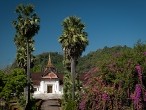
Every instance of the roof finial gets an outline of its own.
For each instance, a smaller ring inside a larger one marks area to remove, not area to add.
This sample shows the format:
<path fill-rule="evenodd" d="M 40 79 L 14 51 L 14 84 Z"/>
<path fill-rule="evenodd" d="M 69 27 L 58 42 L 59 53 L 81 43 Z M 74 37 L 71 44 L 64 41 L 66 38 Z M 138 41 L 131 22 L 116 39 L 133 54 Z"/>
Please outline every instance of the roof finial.
<path fill-rule="evenodd" d="M 50 54 L 49 52 L 49 61 L 51 64 L 51 59 Z"/>
<path fill-rule="evenodd" d="M 47 67 L 54 67 L 52 63 L 51 64 L 51 59 L 50 54 L 49 52 L 49 57 Z"/>

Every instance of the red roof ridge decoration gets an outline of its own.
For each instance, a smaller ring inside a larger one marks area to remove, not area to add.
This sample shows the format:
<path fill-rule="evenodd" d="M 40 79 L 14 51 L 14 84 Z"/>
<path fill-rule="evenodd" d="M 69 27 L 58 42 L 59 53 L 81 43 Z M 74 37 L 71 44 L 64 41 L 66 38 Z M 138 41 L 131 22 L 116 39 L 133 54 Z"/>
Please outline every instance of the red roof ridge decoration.
<path fill-rule="evenodd" d="M 51 71 L 51 72 L 41 78 L 55 79 L 59 77 L 55 74 L 55 73 Z"/>

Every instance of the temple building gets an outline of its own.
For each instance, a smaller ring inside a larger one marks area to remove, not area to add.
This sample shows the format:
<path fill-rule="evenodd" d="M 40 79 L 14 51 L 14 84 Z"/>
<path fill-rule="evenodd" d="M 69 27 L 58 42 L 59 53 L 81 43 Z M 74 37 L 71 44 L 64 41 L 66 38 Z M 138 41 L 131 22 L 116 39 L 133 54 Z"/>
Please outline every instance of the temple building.
<path fill-rule="evenodd" d="M 32 72 L 31 77 L 33 84 L 34 92 L 33 96 L 34 98 L 45 99 L 57 99 L 62 97 L 63 91 L 63 75 L 58 73 L 56 68 L 55 67 L 52 63 L 51 61 L 50 54 L 49 57 L 48 63 L 45 68 L 43 72 L 33 73 Z"/>

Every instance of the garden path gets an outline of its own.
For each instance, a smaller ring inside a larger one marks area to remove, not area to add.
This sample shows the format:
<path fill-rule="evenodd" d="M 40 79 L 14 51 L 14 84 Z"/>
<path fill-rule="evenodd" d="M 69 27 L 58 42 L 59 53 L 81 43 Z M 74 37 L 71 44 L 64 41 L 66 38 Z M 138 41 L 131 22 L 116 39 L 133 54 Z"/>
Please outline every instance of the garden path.
<path fill-rule="evenodd" d="M 41 110 L 61 110 L 60 107 L 60 106 L 57 100 L 49 99 L 48 100 L 44 100 L 41 106 Z"/>

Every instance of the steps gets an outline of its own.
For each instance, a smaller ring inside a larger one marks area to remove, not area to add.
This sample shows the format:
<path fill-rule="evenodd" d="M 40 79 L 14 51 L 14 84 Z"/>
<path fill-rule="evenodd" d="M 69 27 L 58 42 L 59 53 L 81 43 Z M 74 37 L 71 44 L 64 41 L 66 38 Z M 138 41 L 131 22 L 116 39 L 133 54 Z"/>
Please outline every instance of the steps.
<path fill-rule="evenodd" d="M 51 99 L 43 101 L 42 105 L 41 106 L 41 110 L 61 110 L 61 108 L 58 102 L 58 100 L 54 100 Z"/>

